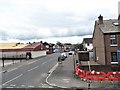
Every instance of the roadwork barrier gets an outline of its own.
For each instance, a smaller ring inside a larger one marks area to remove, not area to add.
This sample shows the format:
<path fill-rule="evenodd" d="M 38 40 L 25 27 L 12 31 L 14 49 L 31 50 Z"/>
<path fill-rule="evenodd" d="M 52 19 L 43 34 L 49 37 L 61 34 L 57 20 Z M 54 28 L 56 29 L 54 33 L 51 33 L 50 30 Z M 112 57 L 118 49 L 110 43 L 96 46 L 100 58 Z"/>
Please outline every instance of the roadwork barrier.
<path fill-rule="evenodd" d="M 110 81 L 120 81 L 120 71 L 107 71 L 109 72 L 97 71 L 94 70 L 90 71 L 85 71 L 83 68 L 82 70 L 80 65 L 76 66 L 76 70 L 75 68 L 76 72 L 75 71 L 76 76 L 77 76 L 82 79 L 89 81 L 101 81 L 99 82 L 107 80 Z"/>

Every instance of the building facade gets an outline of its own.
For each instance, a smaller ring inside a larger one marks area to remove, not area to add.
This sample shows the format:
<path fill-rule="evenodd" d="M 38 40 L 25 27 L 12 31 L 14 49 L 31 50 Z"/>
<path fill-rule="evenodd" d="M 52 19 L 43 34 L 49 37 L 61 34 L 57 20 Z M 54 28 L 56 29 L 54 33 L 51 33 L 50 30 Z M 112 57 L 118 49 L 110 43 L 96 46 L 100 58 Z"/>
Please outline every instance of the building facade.
<path fill-rule="evenodd" d="M 94 60 L 101 64 L 105 65 L 118 64 L 117 53 L 117 51 L 120 47 L 120 33 L 118 19 L 103 20 L 103 16 L 100 15 L 98 18 L 100 20 L 95 21 L 95 23 L 93 35 L 93 46 L 94 56 Z"/>
<path fill-rule="evenodd" d="M 2 53 L 2 56 L 1 54 L 0 58 L 4 58 L 2 57 L 6 58 L 10 58 L 15 57 L 13 58 L 18 58 L 22 56 L 24 56 L 24 58 L 34 58 L 46 55 L 46 49 L 45 51 L 43 43 L 39 42 L 34 42 L 32 43 L 27 44 L 15 43 L 2 43 L 1 45 L 2 47 L 0 49 L 0 53 Z"/>
<path fill-rule="evenodd" d="M 83 43 L 82 41 L 83 47 L 83 49 L 86 51 L 92 51 L 93 49 L 93 47 L 92 38 L 83 38 Z"/>

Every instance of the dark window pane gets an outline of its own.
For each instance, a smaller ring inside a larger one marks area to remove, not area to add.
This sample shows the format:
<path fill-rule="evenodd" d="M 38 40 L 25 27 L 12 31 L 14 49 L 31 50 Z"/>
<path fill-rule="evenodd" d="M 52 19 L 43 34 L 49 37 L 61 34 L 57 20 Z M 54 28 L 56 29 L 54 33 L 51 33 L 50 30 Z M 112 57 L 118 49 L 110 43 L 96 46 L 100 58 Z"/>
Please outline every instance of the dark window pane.
<path fill-rule="evenodd" d="M 112 60 L 110 61 L 114 62 L 117 62 L 118 61 L 117 58 L 117 52 L 112 52 L 111 54 Z"/>

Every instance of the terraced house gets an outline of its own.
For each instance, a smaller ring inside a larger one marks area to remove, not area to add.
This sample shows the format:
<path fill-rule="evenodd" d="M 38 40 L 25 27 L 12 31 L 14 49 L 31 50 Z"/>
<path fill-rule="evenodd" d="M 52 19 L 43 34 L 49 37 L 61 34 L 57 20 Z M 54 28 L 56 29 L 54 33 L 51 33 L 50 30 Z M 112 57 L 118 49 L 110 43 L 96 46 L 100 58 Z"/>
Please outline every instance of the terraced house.
<path fill-rule="evenodd" d="M 117 54 L 117 50 L 120 49 L 120 31 L 119 27 L 120 29 L 119 25 L 120 26 L 118 22 L 119 21 L 119 17 L 118 19 L 115 19 L 103 20 L 103 16 L 100 15 L 98 18 L 99 19 L 95 21 L 95 23 L 93 35 L 93 40 L 94 60 L 101 64 L 105 65 L 109 65 L 118 64 Z"/>

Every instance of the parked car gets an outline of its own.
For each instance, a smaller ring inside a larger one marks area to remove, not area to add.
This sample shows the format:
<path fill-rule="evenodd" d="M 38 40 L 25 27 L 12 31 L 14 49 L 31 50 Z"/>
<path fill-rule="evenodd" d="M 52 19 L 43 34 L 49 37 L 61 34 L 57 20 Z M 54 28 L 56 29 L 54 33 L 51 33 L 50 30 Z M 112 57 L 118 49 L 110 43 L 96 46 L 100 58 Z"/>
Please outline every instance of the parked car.
<path fill-rule="evenodd" d="M 67 58 L 67 57 L 66 53 L 61 53 L 61 56 Z"/>
<path fill-rule="evenodd" d="M 67 57 L 66 53 L 61 53 L 59 57 L 58 56 L 58 61 L 64 61 Z"/>
<path fill-rule="evenodd" d="M 75 55 L 75 51 L 70 51 L 69 50 L 68 55 Z"/>

